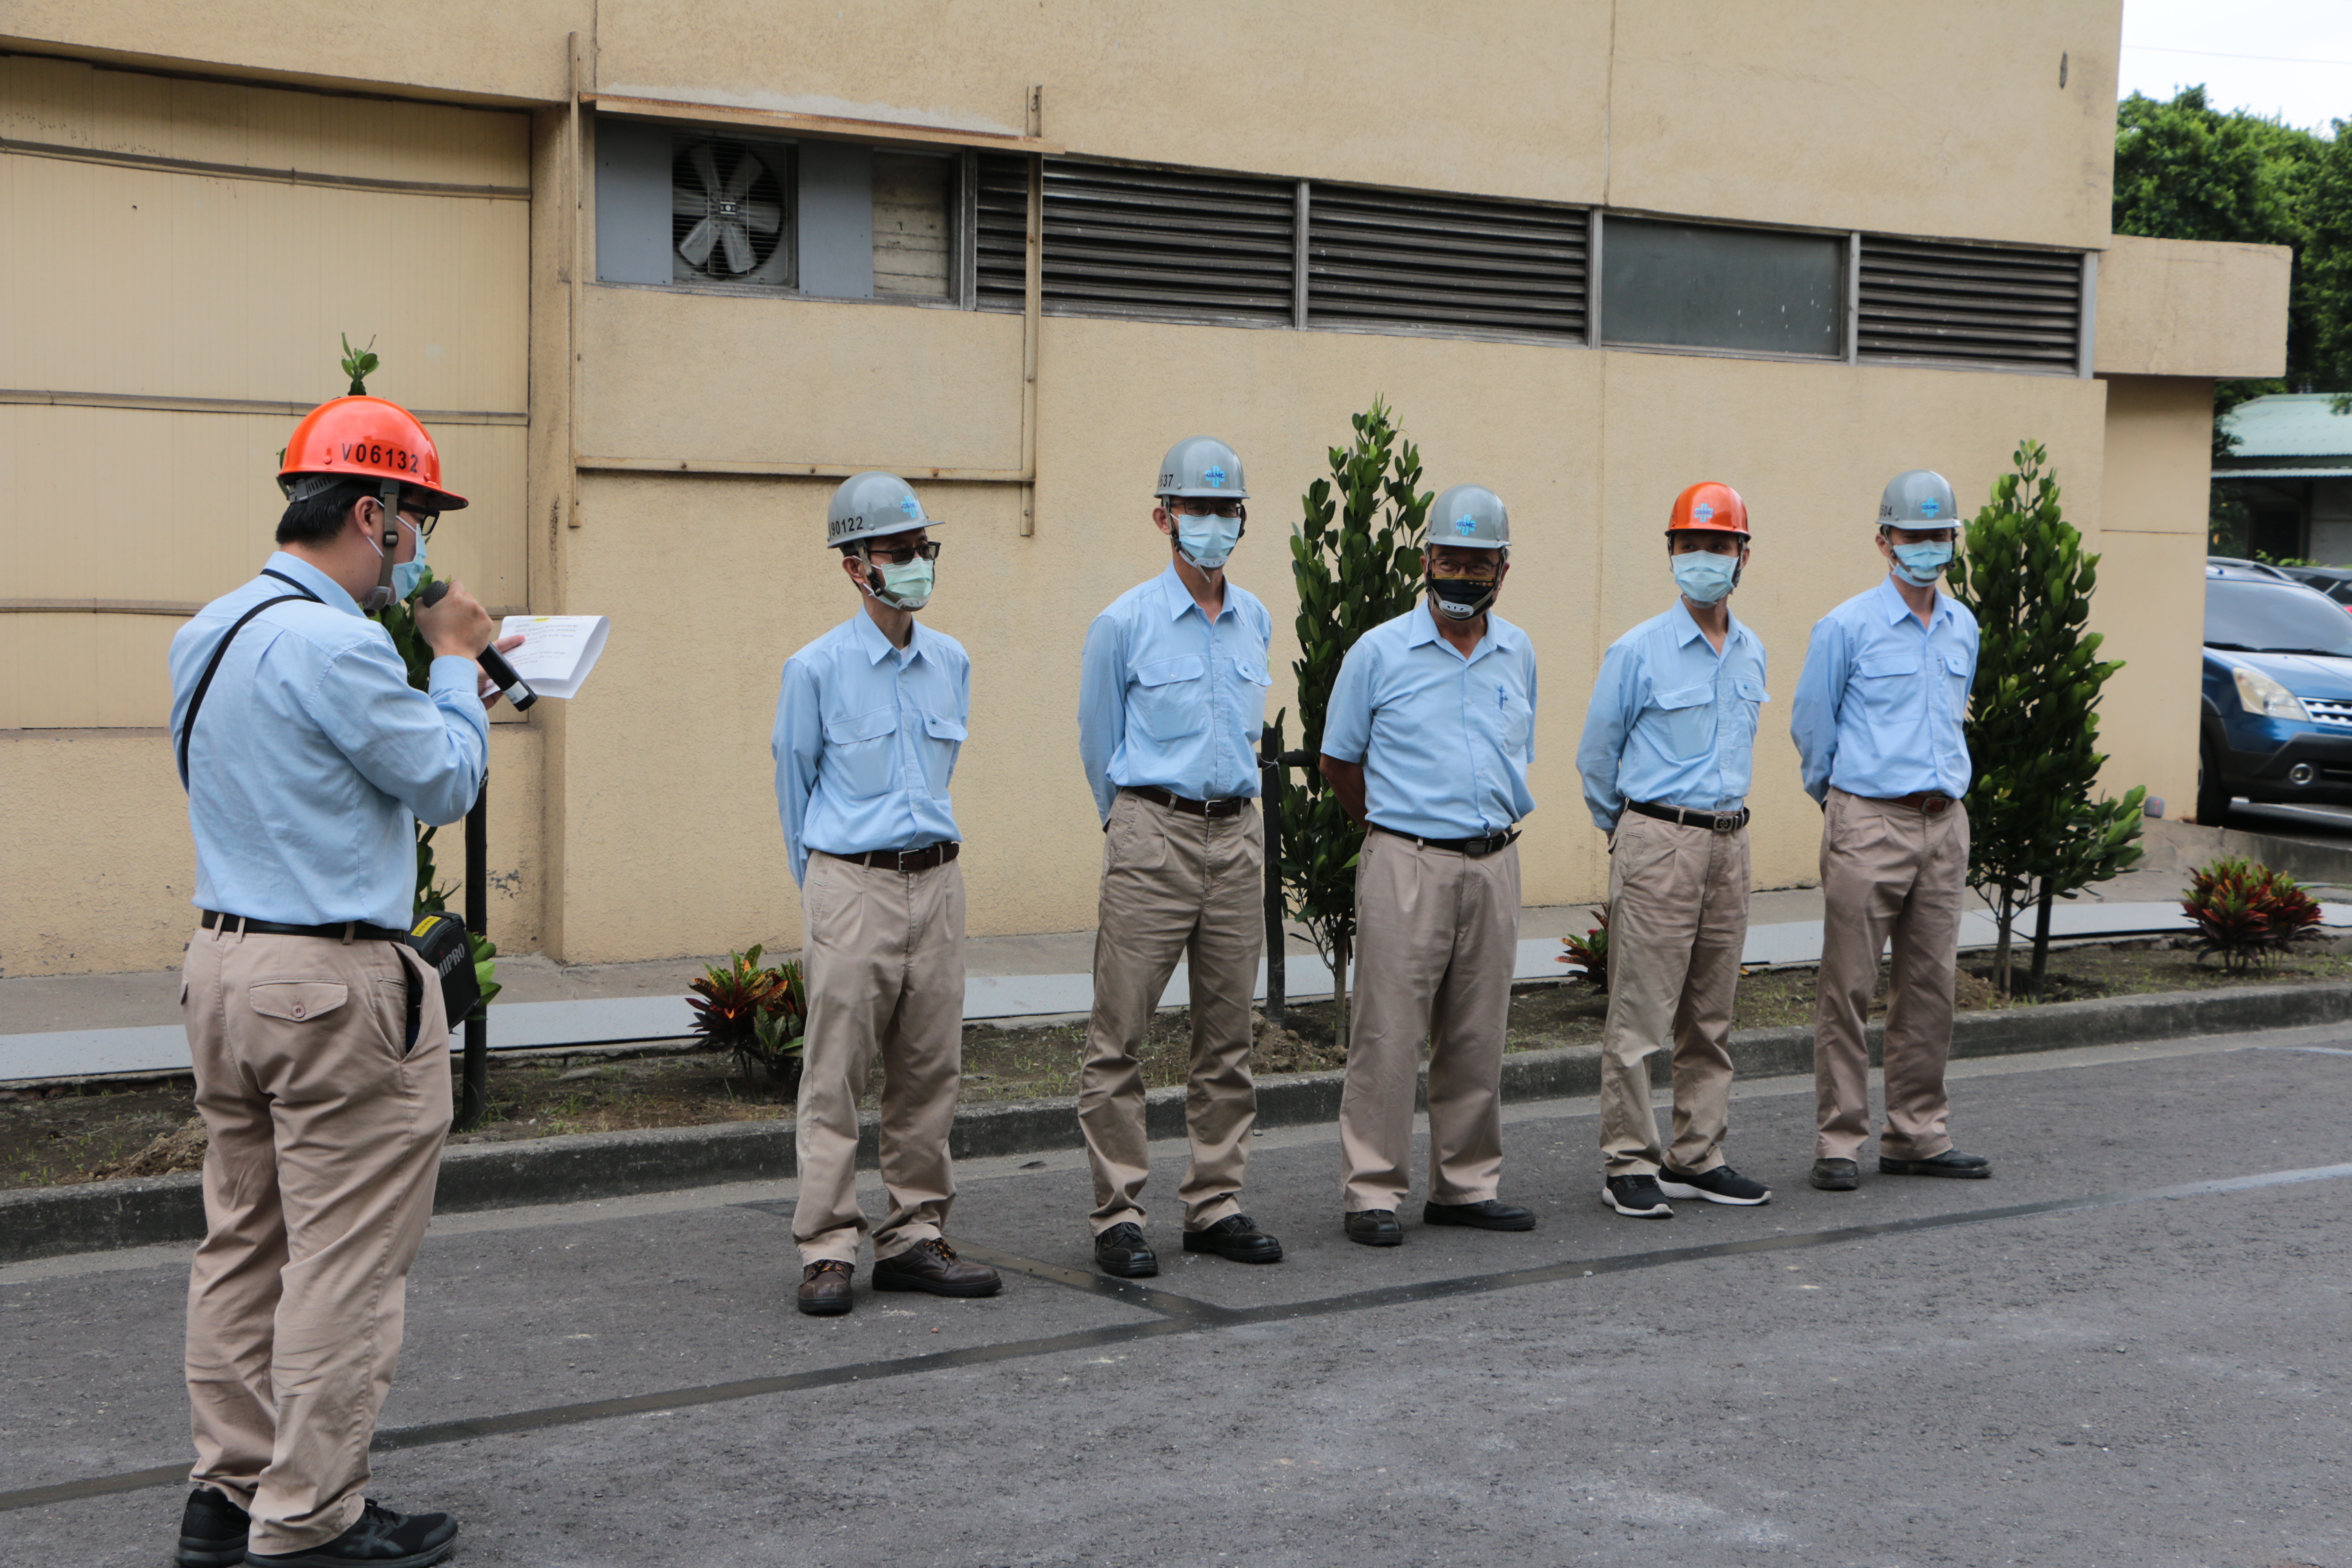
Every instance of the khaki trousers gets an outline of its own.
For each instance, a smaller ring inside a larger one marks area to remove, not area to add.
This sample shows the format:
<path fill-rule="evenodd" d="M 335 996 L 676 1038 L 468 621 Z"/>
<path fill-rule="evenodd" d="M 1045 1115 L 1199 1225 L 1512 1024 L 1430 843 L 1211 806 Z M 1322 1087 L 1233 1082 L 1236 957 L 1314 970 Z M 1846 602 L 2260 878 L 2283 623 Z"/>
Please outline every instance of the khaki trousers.
<path fill-rule="evenodd" d="M 792 1227 L 803 1267 L 824 1259 L 854 1264 L 868 1224 L 855 1190 L 859 1097 L 878 1054 L 884 1069 L 878 1158 L 890 1208 L 872 1237 L 877 1262 L 942 1234 L 955 1193 L 949 1144 L 959 1094 L 965 980 L 965 889 L 960 863 L 952 861 L 916 873 L 870 867 L 819 852 L 809 858 L 803 890 L 805 937 L 803 962 L 808 1007 L 795 1131 L 800 1189 Z"/>
<path fill-rule="evenodd" d="M 1179 1192 L 1186 1229 L 1203 1229 L 1238 1212 L 1256 1104 L 1249 1058 L 1254 1041 L 1251 1008 L 1264 938 L 1264 823 L 1255 805 L 1229 817 L 1207 818 L 1183 814 L 1129 792 L 1119 793 L 1106 828 L 1087 1058 L 1082 1069 L 1078 1111 L 1093 1175 L 1096 1204 L 1089 1221 L 1096 1235 L 1118 1223 L 1145 1223 L 1139 1195 L 1149 1174 L 1144 1087 L 1139 1058 L 1154 1013 L 1180 957 L 1188 961 L 1192 1042 L 1185 1112 L 1192 1160 Z"/>
<path fill-rule="evenodd" d="M 1936 816 L 1831 790 L 1826 804 L 1820 862 L 1825 906 L 1823 946 L 1817 986 L 1816 1036 L 1817 1158 L 1857 1158 L 1868 1124 L 1868 1066 L 1864 1028 L 1883 947 L 1892 939 L 1889 1003 L 1884 1035 L 1885 1121 L 1880 1142 L 1881 1154 L 1900 1159 L 1929 1159 L 1951 1148 L 1945 1077 L 1954 1012 L 1957 948 L 1969 847 L 1969 819 L 1958 802 Z"/>
<path fill-rule="evenodd" d="M 252 1513 L 248 1548 L 259 1554 L 297 1553 L 333 1539 L 357 1521 L 370 1473 L 368 1448 L 403 1343 L 405 1279 L 426 1227 L 452 1108 L 447 1026 L 437 981 L 402 943 L 197 931 L 186 950 L 183 1005 L 196 1082 L 195 1104 L 209 1131 L 202 1181 L 208 1231 L 192 1263 L 186 1314 L 185 1372 L 197 1457 L 191 1481 L 219 1489 Z M 410 975 L 423 992 L 415 1046 L 405 1045 Z"/>
<path fill-rule="evenodd" d="M 1516 846 L 1479 858 L 1425 847 L 1373 830 L 1365 836 L 1358 873 L 1356 980 L 1339 1122 L 1345 1173 L 1342 1205 L 1347 1212 L 1399 1209 L 1406 1195 L 1419 1057 L 1424 1039 L 1431 1045 L 1427 1100 L 1431 1133 L 1429 1201 L 1451 1205 L 1495 1198 L 1501 1163 L 1499 1080 L 1516 952 L 1521 879 Z"/>
<path fill-rule="evenodd" d="M 1609 1001 L 1602 1046 L 1600 1137 L 1608 1175 L 1657 1173 L 1664 1163 L 1698 1173 L 1723 1164 L 1733 1068 L 1727 1047 L 1748 921 L 1750 856 L 1748 835 L 1662 821 L 1627 810 L 1612 838 L 1608 942 Z M 1652 1100 L 1647 1058 L 1671 1045 L 1674 1138 L 1670 1152 L 1663 1148 Z"/>

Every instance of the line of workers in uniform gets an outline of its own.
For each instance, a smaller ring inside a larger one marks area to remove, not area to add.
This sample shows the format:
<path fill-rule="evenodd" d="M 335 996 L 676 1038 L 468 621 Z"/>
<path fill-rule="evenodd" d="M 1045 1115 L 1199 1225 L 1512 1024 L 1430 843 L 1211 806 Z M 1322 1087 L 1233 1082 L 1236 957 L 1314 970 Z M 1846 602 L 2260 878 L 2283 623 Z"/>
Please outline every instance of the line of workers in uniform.
<path fill-rule="evenodd" d="M 868 471 L 835 491 L 826 532 L 859 611 L 787 660 L 772 739 L 778 805 L 803 906 L 807 1016 L 798 1114 L 800 1311 L 825 1317 L 851 1310 L 854 1268 L 870 1227 L 855 1189 L 858 1096 L 878 1058 L 883 1068 L 879 1155 L 888 1212 L 872 1233 L 875 1289 L 992 1295 L 1001 1276 L 949 1243 L 950 1135 L 961 1074 L 965 902 L 949 787 L 970 717 L 970 659 L 956 640 L 917 622 L 934 590 L 938 522 L 899 477 Z M 1097 1267 L 1125 1279 L 1158 1272 L 1141 1197 L 1150 1172 L 1140 1051 L 1177 963 L 1188 963 L 1191 1037 L 1181 1248 L 1247 1264 L 1284 1256 L 1241 1200 L 1255 1111 L 1252 1001 L 1264 941 L 1264 840 L 1256 749 L 1270 685 L 1271 615 L 1225 571 L 1247 521 L 1243 463 L 1226 443 L 1200 436 L 1178 443 L 1161 462 L 1150 520 L 1169 545 L 1168 568 L 1114 600 L 1091 624 L 1081 658 L 1077 751 L 1105 831 L 1093 980 L 1078 1108 L 1097 1200 L 1090 1217 Z M 1428 516 L 1423 602 L 1364 635 L 1347 655 L 1328 699 L 1318 765 L 1365 836 L 1357 875 L 1357 977 L 1340 1115 L 1343 1234 L 1368 1247 L 1402 1245 L 1421 1045 L 1429 1042 L 1427 1225 L 1526 1232 L 1535 1215 L 1501 1199 L 1500 1077 L 1521 902 L 1517 825 L 1528 816 L 1538 668 L 1529 636 L 1493 610 L 1511 568 L 1508 512 L 1494 490 L 1465 483 L 1442 492 Z M 1711 481 L 1681 493 L 1664 533 L 1674 601 L 1611 646 L 1598 675 L 1577 757 L 1588 809 L 1610 841 L 1609 1003 L 1602 1048 L 1601 1199 L 1620 1215 L 1666 1218 L 1675 1198 L 1753 1207 L 1773 1194 L 1728 1163 L 1729 1035 L 1750 892 L 1747 797 L 1768 668 L 1763 644 L 1728 609 L 1751 545 L 1738 493 Z M 1913 469 L 1885 487 L 1875 537 L 1888 576 L 1818 622 L 1791 709 L 1805 788 L 1825 810 L 1820 859 L 1826 912 L 1817 997 L 1815 1188 L 1856 1189 L 1869 1109 L 1864 1020 L 1892 938 L 1881 1173 L 1981 1179 L 1990 1163 L 1952 1145 L 1945 1085 L 1968 841 L 1963 720 L 1979 640 L 1972 616 L 1937 586 L 1955 551 L 1955 497 L 1939 474 Z M 1649 1058 L 1672 1054 L 1672 1140 L 1651 1107 Z"/>

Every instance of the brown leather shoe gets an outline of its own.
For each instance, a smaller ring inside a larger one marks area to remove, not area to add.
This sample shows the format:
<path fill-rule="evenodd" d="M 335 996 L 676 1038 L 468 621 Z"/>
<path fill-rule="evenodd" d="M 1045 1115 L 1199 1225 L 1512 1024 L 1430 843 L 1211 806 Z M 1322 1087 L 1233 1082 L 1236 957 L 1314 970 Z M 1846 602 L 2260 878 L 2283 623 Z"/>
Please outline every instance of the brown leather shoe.
<path fill-rule="evenodd" d="M 852 1265 L 837 1260 L 823 1260 L 805 1266 L 797 1293 L 797 1308 L 802 1313 L 817 1316 L 843 1315 L 852 1310 Z"/>
<path fill-rule="evenodd" d="M 966 1298 L 993 1295 L 1001 1289 L 1001 1277 L 993 1268 L 960 1258 L 951 1247 L 940 1237 L 921 1241 L 904 1251 L 877 1262 L 872 1279 L 876 1290 L 919 1290 L 940 1296 Z"/>

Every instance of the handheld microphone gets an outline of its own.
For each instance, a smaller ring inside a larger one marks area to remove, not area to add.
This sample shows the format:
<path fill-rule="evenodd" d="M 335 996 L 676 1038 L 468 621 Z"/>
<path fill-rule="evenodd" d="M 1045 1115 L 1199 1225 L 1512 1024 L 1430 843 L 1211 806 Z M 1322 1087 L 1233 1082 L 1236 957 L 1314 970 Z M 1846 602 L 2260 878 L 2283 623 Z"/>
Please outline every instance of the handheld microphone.
<path fill-rule="evenodd" d="M 477 657 L 479 666 L 517 711 L 526 710 L 538 700 L 537 694 L 522 679 L 492 643 Z M 448 593 L 449 584 L 437 580 L 427 586 L 421 597 L 421 604 L 427 607 L 436 605 Z"/>

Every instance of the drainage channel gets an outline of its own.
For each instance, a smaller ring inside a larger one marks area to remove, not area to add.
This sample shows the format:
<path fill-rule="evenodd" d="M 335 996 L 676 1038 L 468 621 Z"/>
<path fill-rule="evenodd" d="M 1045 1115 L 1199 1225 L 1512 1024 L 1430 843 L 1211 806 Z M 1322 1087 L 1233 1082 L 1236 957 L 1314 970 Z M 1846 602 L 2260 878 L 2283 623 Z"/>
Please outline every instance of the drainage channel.
<path fill-rule="evenodd" d="M 964 1247 L 959 1250 L 1002 1268 L 1131 1305 L 1155 1314 L 1150 1321 L 930 1353 L 380 1431 L 373 1449 L 388 1452 L 528 1433 L 622 1417 L 1001 1363 L 1167 1337 L 1380 1309 L 1748 1255 L 1811 1248 L 1943 1229 L 2266 1189 L 2352 1177 L 2350 1163 L 2130 1191 L 1937 1215 L 1803 1233 L 1606 1257 L 1381 1288 L 1292 1303 L 1232 1309 L 1026 1258 Z M 0 1512 L 184 1483 L 189 1470 L 183 1463 L 0 1493 Z M 740 1205 L 770 1213 L 789 1212 L 788 1202 Z"/>

